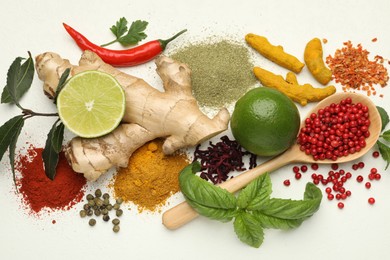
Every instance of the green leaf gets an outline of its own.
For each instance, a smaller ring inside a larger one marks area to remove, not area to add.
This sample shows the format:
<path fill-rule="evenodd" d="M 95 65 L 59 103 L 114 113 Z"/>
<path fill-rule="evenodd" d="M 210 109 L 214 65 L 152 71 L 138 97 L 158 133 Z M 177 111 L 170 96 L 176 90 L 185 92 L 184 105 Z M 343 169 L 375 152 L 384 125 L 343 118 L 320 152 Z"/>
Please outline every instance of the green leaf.
<path fill-rule="evenodd" d="M 146 38 L 147 36 L 144 32 L 148 24 L 148 22 L 139 20 L 137 20 L 133 22 L 132 23 L 129 30 L 127 34 L 123 36 L 118 39 L 119 43 L 120 43 L 125 46 L 134 45 L 138 43 L 140 41 Z"/>
<path fill-rule="evenodd" d="M 52 180 L 54 180 L 56 173 L 56 169 L 59 159 L 59 153 L 61 150 L 64 130 L 64 126 L 61 122 L 59 125 L 56 124 L 60 121 L 57 120 L 53 125 L 47 136 L 45 147 L 42 153 L 42 156 L 45 168 L 45 172 L 46 176 Z"/>
<path fill-rule="evenodd" d="M 240 213 L 242 214 L 238 214 L 234 221 L 234 228 L 235 232 L 240 240 L 245 243 L 253 247 L 259 248 L 263 242 L 264 238 L 264 232 L 262 227 L 258 219 L 254 216 L 248 213 L 244 212 Z"/>
<path fill-rule="evenodd" d="M 237 206 L 242 209 L 255 210 L 261 207 L 261 203 L 266 200 L 270 198 L 270 194 L 272 193 L 272 187 L 271 180 L 268 173 L 265 173 L 257 178 L 245 187 L 239 194 L 237 201 Z"/>
<path fill-rule="evenodd" d="M 115 35 L 117 39 L 121 37 L 121 36 L 125 34 L 128 28 L 127 27 L 128 22 L 124 16 L 117 21 L 115 25 L 113 25 L 110 29 L 114 35 Z"/>
<path fill-rule="evenodd" d="M 297 219 L 306 218 L 312 216 L 319 208 L 321 202 L 322 196 L 321 190 L 312 183 L 307 183 L 305 192 L 304 196 L 304 200 L 299 200 L 283 199 L 273 198 L 262 203 L 262 207 L 258 210 L 263 214 L 274 217 L 284 219 Z"/>
<path fill-rule="evenodd" d="M 195 174 L 200 168 L 199 162 L 195 162 L 182 170 L 179 177 L 179 182 L 181 190 L 189 204 L 200 214 L 204 216 L 223 221 L 231 220 L 232 216 L 237 208 L 235 196 L 229 192 L 202 179 Z"/>
<path fill-rule="evenodd" d="M 140 41 L 146 38 L 147 36 L 144 32 L 148 24 L 148 22 L 139 20 L 134 21 L 131 25 L 128 31 L 127 31 L 127 24 L 128 24 L 127 20 L 123 17 L 116 22 L 116 25 L 112 26 L 110 29 L 116 37 L 116 39 L 108 43 L 101 45 L 103 47 L 110 45 L 116 42 L 118 42 L 124 46 L 126 47 L 129 46 L 137 44 Z"/>
<path fill-rule="evenodd" d="M 69 76 L 70 72 L 70 68 L 67 68 L 63 73 L 60 78 L 57 86 L 56 92 L 54 98 L 54 102 L 56 105 L 58 95 L 61 91 L 65 85 L 66 81 Z"/>
<path fill-rule="evenodd" d="M 377 141 L 377 146 L 378 144 L 379 151 L 382 157 L 387 163 L 385 169 L 386 171 L 390 163 L 390 147 L 389 147 L 383 143 L 379 141 Z"/>
<path fill-rule="evenodd" d="M 305 219 L 306 218 L 298 219 L 283 219 L 271 216 L 265 215 L 258 211 L 253 211 L 252 213 L 258 218 L 263 228 L 269 228 L 286 230 L 296 228 L 300 226 Z"/>
<path fill-rule="evenodd" d="M 381 131 L 383 131 L 389 122 L 389 116 L 384 108 L 383 108 L 379 106 L 377 106 L 377 109 L 379 113 L 381 118 L 382 126 Z"/>
<path fill-rule="evenodd" d="M 19 115 L 19 116 L 14 117 L 9 120 L 3 125 L 0 128 L 0 161 L 1 161 L 4 154 L 10 146 L 15 140 L 14 138 L 18 136 L 18 131 L 23 127 L 24 123 L 23 115 Z M 10 164 L 13 165 L 13 163 Z"/>
<path fill-rule="evenodd" d="M 26 93 L 31 86 L 33 80 L 34 74 L 34 63 L 30 52 L 29 57 L 22 65 L 20 64 L 23 58 L 19 57 L 14 60 L 9 69 L 7 75 L 7 84 L 3 90 L 1 98 L 1 103 L 14 103 L 20 107 L 19 102 L 20 98 Z"/>
<path fill-rule="evenodd" d="M 24 120 L 22 116 L 19 116 L 18 123 L 13 130 L 14 131 L 14 135 L 11 137 L 11 141 L 9 147 L 9 158 L 11 167 L 11 171 L 13 176 L 13 180 L 16 187 L 16 183 L 15 164 L 15 156 L 16 144 L 22 129 L 24 125 Z"/>
<path fill-rule="evenodd" d="M 390 130 L 385 131 L 384 133 L 382 133 L 381 137 L 385 139 L 386 141 L 390 142 Z"/>

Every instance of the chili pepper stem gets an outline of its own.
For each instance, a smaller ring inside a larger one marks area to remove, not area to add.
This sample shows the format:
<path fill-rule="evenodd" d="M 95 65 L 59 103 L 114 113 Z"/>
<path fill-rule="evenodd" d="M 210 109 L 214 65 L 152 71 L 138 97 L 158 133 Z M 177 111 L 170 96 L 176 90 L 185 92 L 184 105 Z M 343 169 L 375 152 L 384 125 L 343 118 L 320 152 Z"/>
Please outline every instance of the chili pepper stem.
<path fill-rule="evenodd" d="M 172 37 L 168 39 L 164 40 L 157 40 L 160 42 L 161 46 L 162 49 L 164 50 L 169 42 L 173 41 L 175 39 L 182 34 L 188 30 L 186 29 L 185 29 L 181 31 Z"/>

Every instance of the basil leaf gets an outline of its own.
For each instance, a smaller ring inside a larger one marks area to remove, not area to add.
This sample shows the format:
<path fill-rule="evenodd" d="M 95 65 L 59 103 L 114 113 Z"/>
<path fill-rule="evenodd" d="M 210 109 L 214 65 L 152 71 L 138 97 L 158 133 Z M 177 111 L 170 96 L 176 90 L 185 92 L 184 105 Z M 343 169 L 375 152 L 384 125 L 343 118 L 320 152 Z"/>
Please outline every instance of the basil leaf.
<path fill-rule="evenodd" d="M 236 209 L 236 199 L 234 195 L 229 192 L 202 179 L 193 173 L 200 170 L 200 163 L 195 162 L 182 170 L 179 177 L 179 183 L 182 192 L 188 202 L 199 214 L 224 221 L 229 220 Z"/>
<path fill-rule="evenodd" d="M 300 226 L 305 219 L 304 218 L 300 219 L 283 219 L 271 216 L 265 215 L 258 211 L 253 211 L 252 213 L 258 218 L 263 228 L 269 228 L 286 230 L 296 228 Z"/>
<path fill-rule="evenodd" d="M 384 133 L 382 133 L 381 137 L 385 139 L 386 141 L 390 142 L 390 130 L 385 131 Z"/>
<path fill-rule="evenodd" d="M 62 145 L 63 136 L 64 128 L 63 130 L 64 126 L 61 122 L 57 127 L 57 120 L 53 125 L 47 136 L 45 147 L 42 153 L 42 156 L 45 168 L 45 172 L 46 176 L 52 180 L 54 180 L 56 173 L 56 169 L 59 159 L 59 153 L 61 149 Z"/>
<path fill-rule="evenodd" d="M 58 95 L 65 85 L 66 81 L 69 76 L 70 72 L 70 68 L 67 68 L 63 73 L 60 78 L 57 86 L 56 91 L 54 98 L 54 102 L 56 105 Z"/>
<path fill-rule="evenodd" d="M 390 163 L 390 147 L 389 147 L 383 143 L 379 141 L 377 141 L 377 143 L 380 153 L 382 157 L 387 163 L 385 169 L 386 171 Z"/>
<path fill-rule="evenodd" d="M 321 190 L 312 183 L 307 183 L 306 188 L 304 196 L 304 200 L 300 200 L 282 199 L 273 198 L 269 200 L 262 203 L 262 207 L 258 210 L 263 214 L 274 217 L 284 219 L 297 219 L 306 218 L 312 216 L 319 208 L 322 197 Z"/>
<path fill-rule="evenodd" d="M 386 110 L 379 106 L 377 106 L 377 109 L 379 113 L 381 118 L 382 126 L 381 131 L 383 131 L 389 122 L 389 116 L 386 111 Z"/>
<path fill-rule="evenodd" d="M 235 232 L 240 240 L 245 243 L 251 246 L 256 248 L 260 247 L 263 242 L 264 238 L 264 232 L 262 227 L 258 219 L 254 216 L 246 212 L 241 212 L 241 213 L 237 215 L 234 221 L 234 228 Z"/>
<path fill-rule="evenodd" d="M 265 173 L 257 178 L 245 187 L 239 194 L 237 200 L 237 206 L 242 209 L 255 210 L 261 207 L 262 202 L 269 199 L 272 192 L 272 186 L 270 178 L 268 173 Z"/>
<path fill-rule="evenodd" d="M 18 131 L 23 127 L 24 123 L 23 115 L 19 115 L 19 116 L 14 117 L 7 121 L 5 124 L 0 127 L 0 161 L 1 161 L 4 154 L 13 142 L 15 141 L 14 138 L 18 136 Z"/>
<path fill-rule="evenodd" d="M 15 103 L 20 108 L 19 102 L 20 98 L 24 95 L 31 86 L 33 80 L 34 74 L 34 62 L 29 51 L 29 57 L 22 65 L 20 64 L 23 58 L 19 57 L 14 60 L 9 69 L 7 75 L 7 84 L 3 90 L 1 98 L 1 103 Z"/>
<path fill-rule="evenodd" d="M 232 220 L 237 214 L 237 210 L 235 209 L 234 209 L 212 208 L 208 206 L 205 206 L 201 204 L 191 200 L 187 197 L 185 196 L 187 203 L 193 208 L 201 215 L 207 217 L 211 219 L 216 220 L 223 222 L 228 222 Z"/>

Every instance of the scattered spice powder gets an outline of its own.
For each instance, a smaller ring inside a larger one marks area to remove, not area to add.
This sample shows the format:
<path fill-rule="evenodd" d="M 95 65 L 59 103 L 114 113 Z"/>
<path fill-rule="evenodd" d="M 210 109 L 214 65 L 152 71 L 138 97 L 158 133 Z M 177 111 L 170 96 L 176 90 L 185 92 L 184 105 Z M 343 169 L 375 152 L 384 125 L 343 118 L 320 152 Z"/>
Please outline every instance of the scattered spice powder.
<path fill-rule="evenodd" d="M 206 150 L 201 150 L 199 144 L 196 148 L 194 154 L 194 161 L 199 160 L 201 165 L 201 170 L 200 177 L 206 180 L 210 180 L 215 184 L 222 183 L 228 179 L 228 174 L 233 171 L 243 171 L 247 169 L 244 167 L 243 156 L 247 155 L 250 156 L 249 163 L 249 169 L 256 167 L 257 165 L 256 161 L 257 157 L 256 155 L 244 150 L 238 142 L 234 140 L 231 140 L 226 136 L 221 137 L 221 141 L 214 144 L 210 141 L 209 146 Z"/>
<path fill-rule="evenodd" d="M 110 185 L 114 190 L 115 196 L 121 198 L 126 202 L 132 202 L 137 205 L 139 212 L 146 210 L 153 211 L 159 211 L 169 197 L 180 190 L 178 177 L 181 170 L 189 164 L 187 155 L 183 153 L 176 153 L 172 155 L 165 155 L 162 150 L 163 140 L 158 139 L 144 145 L 135 151 L 129 159 L 128 167 L 119 169 Z"/>
<path fill-rule="evenodd" d="M 343 85 L 343 90 L 346 91 L 353 89 L 361 90 L 365 91 L 368 96 L 372 95 L 376 95 L 375 85 L 379 84 L 381 87 L 385 87 L 389 78 L 387 70 L 383 65 L 384 59 L 377 55 L 372 62 L 368 58 L 369 52 L 359 44 L 355 48 L 350 41 L 344 43 L 344 48 L 336 50 L 336 51 L 333 57 L 329 55 L 326 59 L 326 62 L 331 70 L 335 81 Z"/>
<path fill-rule="evenodd" d="M 242 45 L 226 40 L 222 40 L 215 43 L 208 43 L 192 44 L 181 49 L 172 55 L 172 58 L 179 61 L 187 64 L 190 68 L 192 72 L 191 76 L 193 93 L 201 106 L 219 108 L 230 104 L 234 102 L 238 99 L 250 89 L 254 87 L 257 81 L 252 72 L 254 65 L 250 62 L 250 58 L 248 48 Z"/>
<path fill-rule="evenodd" d="M 21 178 L 17 180 L 20 193 L 22 194 L 24 203 L 30 208 L 33 213 L 38 213 L 45 208 L 50 211 L 57 210 L 67 210 L 71 208 L 76 204 L 81 201 L 85 191 L 86 179 L 80 174 L 75 173 L 71 168 L 68 163 L 63 152 L 60 153 L 59 160 L 57 167 L 57 172 L 54 180 L 50 180 L 45 173 L 42 158 L 42 148 L 37 148 L 30 146 L 27 151 L 27 154 L 19 155 L 16 162 L 16 168 L 21 174 Z"/>

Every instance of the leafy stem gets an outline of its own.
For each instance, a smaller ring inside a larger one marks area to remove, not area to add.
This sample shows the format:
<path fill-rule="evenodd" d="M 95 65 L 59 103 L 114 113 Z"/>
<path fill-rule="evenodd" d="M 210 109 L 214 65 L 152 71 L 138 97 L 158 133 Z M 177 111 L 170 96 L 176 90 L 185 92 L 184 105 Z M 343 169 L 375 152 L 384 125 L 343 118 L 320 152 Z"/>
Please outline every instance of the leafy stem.
<path fill-rule="evenodd" d="M 20 103 L 21 97 L 30 89 L 34 75 L 34 63 L 30 52 L 28 52 L 29 58 L 26 59 L 18 57 L 13 61 L 7 73 L 7 82 L 1 95 L 1 103 L 5 103 L 12 104 L 21 109 L 21 115 L 18 115 L 10 119 L 1 126 L 0 127 L 0 161 L 1 161 L 6 151 L 9 150 L 9 159 L 14 182 L 17 191 L 17 187 L 15 173 L 15 152 L 18 139 L 26 119 L 36 116 L 41 117 L 58 117 L 58 113 L 48 113 L 36 112 L 30 109 L 24 108 Z M 52 127 L 47 137 L 46 143 L 43 154 L 43 160 L 45 167 L 45 172 L 48 177 L 53 180 L 54 179 L 60 151 L 61 152 L 64 133 L 64 126 L 58 118 Z M 58 94 L 65 84 L 71 69 L 67 69 L 60 78 L 58 83 L 55 101 Z"/>

